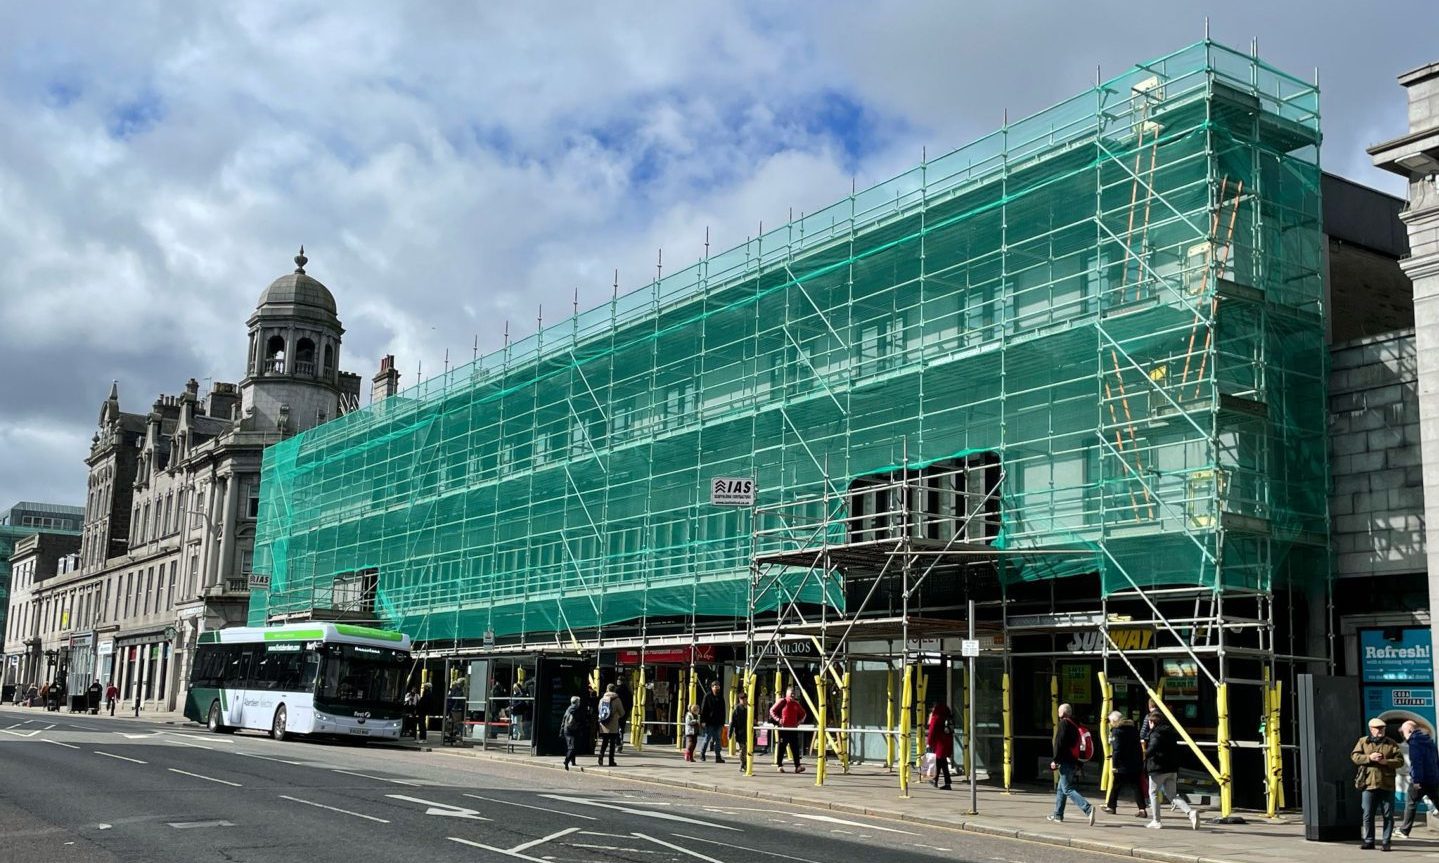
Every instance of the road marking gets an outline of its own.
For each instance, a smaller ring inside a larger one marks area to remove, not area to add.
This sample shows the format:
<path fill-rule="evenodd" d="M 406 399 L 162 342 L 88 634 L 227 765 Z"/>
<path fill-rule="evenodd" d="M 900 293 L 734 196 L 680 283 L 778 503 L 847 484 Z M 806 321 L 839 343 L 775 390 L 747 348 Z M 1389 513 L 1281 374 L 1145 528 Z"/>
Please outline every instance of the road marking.
<path fill-rule="evenodd" d="M 404 795 L 390 794 L 386 797 L 424 805 L 429 807 L 424 814 L 487 821 L 492 820 L 479 815 L 477 810 L 411 797 Z"/>
<path fill-rule="evenodd" d="M 280 798 L 303 804 L 373 821 L 387 824 L 392 822 L 384 819 L 327 805 L 286 795 L 279 795 Z"/>
<path fill-rule="evenodd" d="M 561 830 L 544 837 L 529 841 L 513 847 L 509 849 L 509 853 L 516 853 L 578 831 L 580 828 L 573 827 Z"/>
<path fill-rule="evenodd" d="M 721 841 L 675 833 L 671 835 L 693 841 L 716 845 L 736 850 L 776 857 L 795 863 L 823 863 L 818 861 L 797 857 L 789 853 L 780 853 L 754 848 L 736 845 L 727 841 Z"/>
<path fill-rule="evenodd" d="M 709 863 L 724 863 L 717 859 L 666 841 L 640 833 L 634 831 L 633 836 L 640 838 L 671 849 Z"/>
<path fill-rule="evenodd" d="M 560 814 L 585 820 L 599 820 L 595 817 L 566 811 L 503 800 L 465 793 L 464 796 L 480 800 L 536 810 L 556 814 Z"/>
<path fill-rule="evenodd" d="M 144 739 L 159 736 L 162 732 L 154 732 L 134 734 L 130 733 L 117 731 L 116 733 L 127 739 Z"/>
<path fill-rule="evenodd" d="M 421 787 L 418 783 L 414 783 L 400 780 L 381 777 L 340 769 L 332 768 L 333 772 L 369 779 L 375 781 L 387 782 L 409 787 Z"/>
<path fill-rule="evenodd" d="M 737 832 L 742 832 L 734 828 L 710 822 L 693 819 L 665 812 L 659 812 L 606 803 L 586 798 L 552 794 L 544 794 L 540 796 L 559 801 L 610 809 L 644 817 L 681 822 L 713 829 L 719 829 Z"/>
<path fill-rule="evenodd" d="M 500 848 L 487 845 L 462 838 L 452 836 L 447 838 L 451 841 L 477 848 L 483 849 L 491 852 L 537 863 L 549 863 L 549 861 Z"/>
<path fill-rule="evenodd" d="M 234 787 L 244 787 L 238 783 L 194 773 L 174 768 L 166 768 L 171 772 L 218 783 L 228 785 Z"/>
<path fill-rule="evenodd" d="M 51 744 L 73 749 L 79 749 L 80 746 L 49 739 L 42 739 L 42 742 L 50 743 Z"/>
<path fill-rule="evenodd" d="M 251 753 L 239 752 L 237 751 L 232 754 L 292 765 L 297 766 L 307 766 L 302 762 L 262 755 Z"/>
<path fill-rule="evenodd" d="M 39 734 L 44 729 L 40 729 L 25 731 L 16 731 L 8 729 L 0 729 L 4 733 L 23 738 L 32 738 Z"/>
<path fill-rule="evenodd" d="M 138 764 L 147 764 L 148 762 L 141 760 L 128 757 L 97 750 L 93 753 L 115 759 L 122 760 Z"/>
<path fill-rule="evenodd" d="M 208 746 L 204 746 L 197 744 L 185 742 L 178 740 L 171 740 L 171 742 L 185 747 L 196 748 L 213 751 L 213 748 Z"/>
<path fill-rule="evenodd" d="M 215 827 L 232 827 L 237 825 L 225 820 L 213 820 L 211 821 L 185 822 L 167 822 L 168 826 L 177 829 L 185 829 Z"/>
<path fill-rule="evenodd" d="M 832 816 L 792 812 L 784 812 L 776 813 L 775 810 L 756 807 L 725 807 L 733 811 L 746 811 L 763 812 L 772 815 L 779 814 L 782 818 L 770 818 L 775 823 L 786 823 L 783 818 L 799 818 L 839 825 L 893 833 L 907 833 L 907 831 L 894 829 L 866 823 L 836 818 Z"/>

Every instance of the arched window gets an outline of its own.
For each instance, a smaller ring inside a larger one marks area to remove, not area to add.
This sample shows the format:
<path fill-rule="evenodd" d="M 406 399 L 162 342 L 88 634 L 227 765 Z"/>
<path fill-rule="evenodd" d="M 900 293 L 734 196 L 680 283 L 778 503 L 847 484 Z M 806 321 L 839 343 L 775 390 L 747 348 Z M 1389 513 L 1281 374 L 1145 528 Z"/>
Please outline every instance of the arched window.
<path fill-rule="evenodd" d="M 300 338 L 296 346 L 295 365 L 294 370 L 296 374 L 313 377 L 315 373 L 315 343 L 309 338 Z"/>
<path fill-rule="evenodd" d="M 262 367 L 262 372 L 273 373 L 283 373 L 285 369 L 285 338 L 280 335 L 273 335 L 266 342 L 265 361 Z"/>
<path fill-rule="evenodd" d="M 329 379 L 334 377 L 335 370 L 334 347 L 330 344 L 326 344 L 323 353 L 324 361 L 323 366 L 324 378 Z"/>

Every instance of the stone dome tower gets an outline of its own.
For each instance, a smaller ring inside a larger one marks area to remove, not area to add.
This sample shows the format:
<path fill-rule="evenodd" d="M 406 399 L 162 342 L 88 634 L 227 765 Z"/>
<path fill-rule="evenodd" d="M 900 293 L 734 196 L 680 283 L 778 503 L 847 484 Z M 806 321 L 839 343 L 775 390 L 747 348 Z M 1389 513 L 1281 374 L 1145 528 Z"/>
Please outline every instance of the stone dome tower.
<path fill-rule="evenodd" d="M 308 262 L 303 247 L 294 259 L 297 269 L 274 280 L 261 294 L 255 311 L 248 320 L 249 346 L 246 375 L 241 384 L 241 408 L 245 427 L 254 431 L 292 433 L 309 428 L 339 415 L 339 371 L 341 340 L 344 330 L 337 316 L 335 300 L 327 288 L 304 271 Z"/>

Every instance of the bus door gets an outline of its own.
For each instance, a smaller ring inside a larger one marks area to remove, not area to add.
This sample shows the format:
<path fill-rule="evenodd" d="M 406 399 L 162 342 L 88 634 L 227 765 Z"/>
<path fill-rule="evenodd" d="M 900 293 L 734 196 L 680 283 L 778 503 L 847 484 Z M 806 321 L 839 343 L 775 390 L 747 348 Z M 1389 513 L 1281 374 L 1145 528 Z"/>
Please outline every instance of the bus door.
<path fill-rule="evenodd" d="M 231 648 L 230 664 L 226 674 L 226 686 L 232 690 L 226 724 L 238 727 L 256 723 L 256 711 L 252 708 L 247 711 L 244 703 L 252 698 L 250 678 L 256 666 L 255 657 L 260 647 L 256 645 L 238 645 Z M 259 720 L 261 727 L 267 727 L 269 719 Z"/>

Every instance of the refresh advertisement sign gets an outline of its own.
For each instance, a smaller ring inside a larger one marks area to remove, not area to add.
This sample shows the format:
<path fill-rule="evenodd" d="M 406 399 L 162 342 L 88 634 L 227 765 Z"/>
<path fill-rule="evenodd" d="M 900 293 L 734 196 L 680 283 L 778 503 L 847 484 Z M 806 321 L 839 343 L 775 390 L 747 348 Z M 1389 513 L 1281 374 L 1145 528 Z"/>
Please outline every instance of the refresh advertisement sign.
<path fill-rule="evenodd" d="M 1407 719 L 1414 719 L 1427 725 L 1432 732 L 1436 725 L 1435 694 L 1432 659 L 1432 634 L 1428 627 L 1406 627 L 1367 628 L 1359 630 L 1359 655 L 1365 716 L 1381 716 L 1395 726 Z"/>

